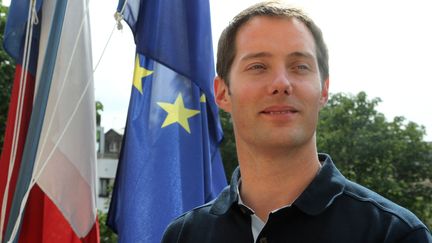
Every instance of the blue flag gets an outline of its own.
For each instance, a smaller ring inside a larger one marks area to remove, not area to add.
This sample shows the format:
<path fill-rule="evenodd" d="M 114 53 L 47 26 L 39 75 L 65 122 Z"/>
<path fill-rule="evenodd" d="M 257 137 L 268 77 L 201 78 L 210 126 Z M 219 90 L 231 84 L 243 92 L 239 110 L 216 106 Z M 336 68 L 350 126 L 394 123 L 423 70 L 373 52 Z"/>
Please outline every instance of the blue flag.
<path fill-rule="evenodd" d="M 170 221 L 184 212 L 213 199 L 227 185 L 218 149 L 218 145 L 222 138 L 222 133 L 212 91 L 212 84 L 214 76 L 214 70 L 209 5 L 208 1 L 198 0 L 182 1 L 174 0 L 151 0 L 133 1 L 129 0 L 124 8 L 124 17 L 134 33 L 137 50 L 133 83 L 126 127 L 108 219 L 108 225 L 118 233 L 120 242 L 160 242 L 163 232 Z M 124 1 L 119 2 L 119 12 L 123 8 Z"/>

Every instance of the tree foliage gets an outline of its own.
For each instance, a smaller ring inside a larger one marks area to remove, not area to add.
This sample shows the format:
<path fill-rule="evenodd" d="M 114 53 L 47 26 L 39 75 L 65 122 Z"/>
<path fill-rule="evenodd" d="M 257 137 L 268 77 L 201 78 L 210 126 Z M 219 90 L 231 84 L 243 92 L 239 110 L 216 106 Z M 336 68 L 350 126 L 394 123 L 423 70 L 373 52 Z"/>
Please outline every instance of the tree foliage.
<path fill-rule="evenodd" d="M 104 108 L 103 104 L 99 101 L 96 101 L 95 105 L 96 113 L 96 122 L 97 126 L 100 126 L 101 124 L 101 112 L 102 112 Z"/>
<path fill-rule="evenodd" d="M 5 129 L 8 111 L 9 105 L 10 95 L 11 93 L 15 67 L 13 59 L 7 54 L 1 44 L 0 49 L 0 154 L 2 149 L 3 145 Z M 8 8 L 2 5 L 2 0 L 0 0 L 0 41 L 3 45 L 3 35 L 5 27 L 7 16 Z"/>
<path fill-rule="evenodd" d="M 330 154 L 336 165 L 346 177 L 375 191 L 414 212 L 428 227 L 432 229 L 432 144 L 424 141 L 425 128 L 413 122 L 408 122 L 402 117 L 396 117 L 391 121 L 387 121 L 384 115 L 377 111 L 377 106 L 381 100 L 377 98 L 369 100 L 363 91 L 355 96 L 340 94 L 332 95 L 326 107 L 321 111 L 317 132 L 317 145 L 319 151 Z M 234 137 L 229 114 L 222 111 L 220 113 L 222 125 L 224 129 L 225 140 L 222 144 L 221 151 L 227 176 L 231 175 L 232 171 L 237 165 Z"/>
<path fill-rule="evenodd" d="M 103 211 L 98 210 L 99 229 L 100 231 L 100 242 L 103 243 L 114 243 L 118 242 L 118 236 L 106 225 L 107 219 L 107 213 L 101 212 Z"/>
<path fill-rule="evenodd" d="M 225 170 L 226 177 L 228 182 L 230 181 L 231 175 L 234 169 L 238 166 L 238 162 L 236 150 L 235 140 L 234 136 L 232 123 L 230 114 L 220 109 L 219 114 L 224 133 L 224 138 L 220 148 L 220 150 L 222 157 Z"/>
<path fill-rule="evenodd" d="M 340 94 L 333 95 L 326 107 L 321 111 L 317 134 L 318 151 L 329 153 L 340 170 L 346 177 L 367 187 L 411 210 L 431 227 L 432 223 L 432 145 L 424 141 L 425 128 L 413 122 L 408 122 L 402 117 L 396 117 L 391 121 L 387 121 L 383 114 L 379 113 L 376 109 L 381 99 L 376 98 L 369 100 L 363 91 L 355 96 Z"/>

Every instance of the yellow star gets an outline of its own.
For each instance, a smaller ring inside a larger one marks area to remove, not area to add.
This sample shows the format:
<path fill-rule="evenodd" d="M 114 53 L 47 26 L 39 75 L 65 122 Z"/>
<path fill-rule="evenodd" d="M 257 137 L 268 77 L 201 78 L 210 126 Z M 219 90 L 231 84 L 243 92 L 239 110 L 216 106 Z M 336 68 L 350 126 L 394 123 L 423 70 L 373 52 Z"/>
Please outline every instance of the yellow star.
<path fill-rule="evenodd" d="M 154 72 L 152 71 L 142 67 L 140 64 L 138 53 L 136 56 L 134 72 L 133 80 L 133 84 L 136 89 L 142 94 L 143 94 L 142 87 L 142 78 L 143 78 L 152 74 Z"/>
<path fill-rule="evenodd" d="M 203 103 L 207 102 L 206 101 L 206 97 L 205 94 L 202 94 L 200 98 L 200 102 Z"/>
<path fill-rule="evenodd" d="M 189 118 L 196 115 L 201 112 L 198 110 L 188 109 L 184 107 L 184 104 L 183 99 L 181 94 L 180 92 L 174 103 L 175 104 L 161 102 L 157 102 L 158 105 L 168 113 L 161 127 L 163 127 L 162 128 L 177 122 L 178 123 L 189 133 L 191 133 L 190 130 L 189 126 L 188 119 Z"/>

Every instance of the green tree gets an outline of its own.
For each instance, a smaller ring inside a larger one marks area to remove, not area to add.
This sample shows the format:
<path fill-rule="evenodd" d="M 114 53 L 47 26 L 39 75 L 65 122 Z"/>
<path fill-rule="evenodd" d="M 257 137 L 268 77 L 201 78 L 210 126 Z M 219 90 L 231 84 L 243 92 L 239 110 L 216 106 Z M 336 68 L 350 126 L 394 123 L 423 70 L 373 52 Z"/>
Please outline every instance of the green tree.
<path fill-rule="evenodd" d="M 319 151 L 329 153 L 340 170 L 346 177 L 375 191 L 412 211 L 418 216 L 430 227 L 432 226 L 432 145 L 424 141 L 425 128 L 413 122 L 408 122 L 402 117 L 396 117 L 391 121 L 387 121 L 383 114 L 379 113 L 376 108 L 381 100 L 377 98 L 369 100 L 363 91 L 355 96 L 340 94 L 333 95 L 324 109 L 320 112 L 320 119 L 317 131 L 317 142 Z"/>
<path fill-rule="evenodd" d="M 96 117 L 96 124 L 97 128 L 96 135 L 96 141 L 98 145 L 98 152 L 100 152 L 100 144 L 101 130 L 99 129 L 101 124 L 101 113 L 103 110 L 103 105 L 100 101 L 96 101 L 95 103 Z"/>
<path fill-rule="evenodd" d="M 107 217 L 107 213 L 103 213 L 102 211 L 98 210 L 98 214 L 100 233 L 100 242 L 103 243 L 114 243 L 118 242 L 118 238 L 116 234 L 106 225 Z"/>
<path fill-rule="evenodd" d="M 13 59 L 7 54 L 3 48 L 2 44 L 0 47 L 0 110 L 0 153 L 1 153 L 3 146 L 5 129 L 10 98 L 14 76 L 15 65 Z M 2 0 L 0 0 L 0 42 L 3 44 L 3 33 L 4 33 L 7 16 L 8 7 L 2 5 Z"/>
<path fill-rule="evenodd" d="M 221 123 L 224 133 L 224 138 L 220 148 L 221 153 L 227 179 L 228 183 L 230 181 L 231 175 L 234 169 L 238 166 L 238 162 L 236 150 L 235 140 L 233 132 L 233 128 L 230 114 L 222 110 L 219 111 Z"/>
<path fill-rule="evenodd" d="M 102 103 L 100 101 L 96 101 L 96 122 L 97 126 L 100 126 L 101 122 L 101 112 L 102 112 L 104 108 Z"/>
<path fill-rule="evenodd" d="M 100 242 L 103 243 L 114 243 L 118 242 L 118 238 L 117 234 L 113 231 L 107 225 L 108 214 L 100 210 L 98 210 L 98 216 L 100 235 Z M 109 195 L 109 200 L 106 201 L 104 206 L 105 208 L 109 208 L 111 198 L 112 198 L 113 185 L 109 185 L 107 190 Z"/>

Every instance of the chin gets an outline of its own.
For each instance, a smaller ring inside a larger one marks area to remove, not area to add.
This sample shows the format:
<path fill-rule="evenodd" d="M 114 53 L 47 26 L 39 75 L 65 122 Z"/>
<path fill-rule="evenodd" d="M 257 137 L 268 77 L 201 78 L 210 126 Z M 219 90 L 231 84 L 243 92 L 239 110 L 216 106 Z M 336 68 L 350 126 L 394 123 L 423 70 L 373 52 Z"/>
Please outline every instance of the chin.
<path fill-rule="evenodd" d="M 277 138 L 274 138 L 273 142 L 274 146 L 278 146 L 288 148 L 292 148 L 297 147 L 306 146 L 312 142 L 314 142 L 314 134 L 307 134 L 303 132 L 299 132 L 295 133 L 291 133 L 287 134 L 280 133 Z"/>

